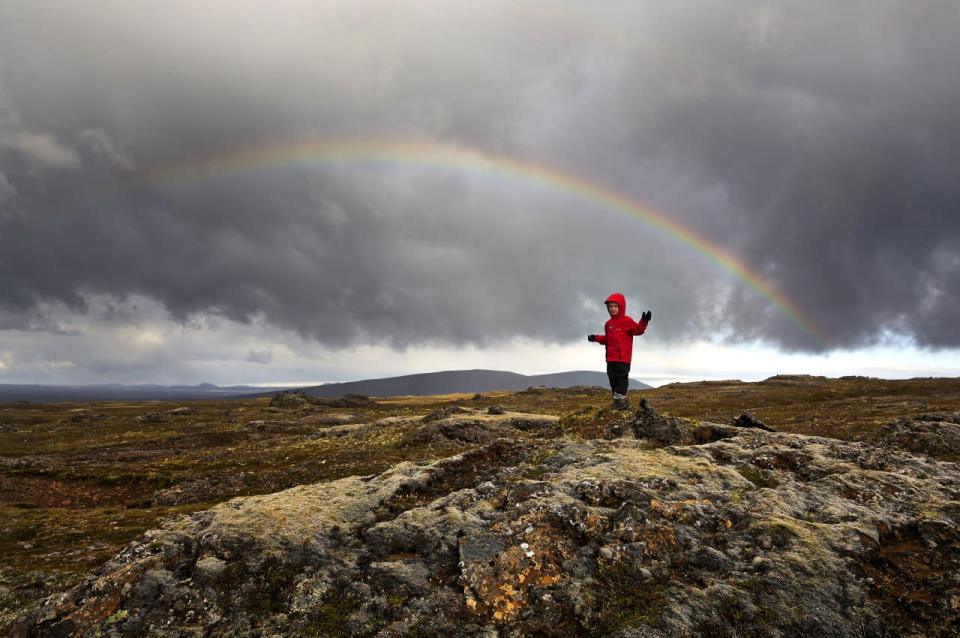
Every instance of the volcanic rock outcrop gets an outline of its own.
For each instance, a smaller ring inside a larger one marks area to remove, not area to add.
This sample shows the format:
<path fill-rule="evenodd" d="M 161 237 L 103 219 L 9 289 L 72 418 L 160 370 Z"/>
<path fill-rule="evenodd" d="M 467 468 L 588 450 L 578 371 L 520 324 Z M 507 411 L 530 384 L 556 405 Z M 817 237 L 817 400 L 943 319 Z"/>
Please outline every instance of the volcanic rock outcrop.
<path fill-rule="evenodd" d="M 380 636 L 945 636 L 960 633 L 960 469 L 955 463 L 877 445 L 666 418 L 643 406 L 632 414 L 586 409 L 556 426 L 569 435 L 552 439 L 501 439 L 429 464 L 401 464 L 382 474 L 295 487 L 275 494 L 234 499 L 150 531 L 103 566 L 92 579 L 23 613 L 14 630 L 21 636 L 257 636 L 280 635 Z"/>
<path fill-rule="evenodd" d="M 865 441 L 884 447 L 890 447 L 930 455 L 941 459 L 960 460 L 960 412 L 930 413 L 897 419 L 860 438 Z"/>

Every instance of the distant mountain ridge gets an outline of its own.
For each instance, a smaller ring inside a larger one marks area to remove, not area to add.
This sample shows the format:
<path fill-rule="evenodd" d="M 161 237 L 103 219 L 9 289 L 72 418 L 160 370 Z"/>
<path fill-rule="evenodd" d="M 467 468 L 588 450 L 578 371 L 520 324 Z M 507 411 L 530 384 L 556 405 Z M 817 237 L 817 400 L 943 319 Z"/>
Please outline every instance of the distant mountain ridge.
<path fill-rule="evenodd" d="M 505 371 L 475 369 L 424 373 L 385 378 L 333 383 L 302 388 L 308 394 L 321 398 L 337 397 L 351 393 L 377 397 L 412 395 L 417 396 L 462 393 L 479 393 L 495 391 L 518 391 L 533 386 L 543 386 L 551 388 L 579 385 L 609 387 L 606 373 L 595 371 L 575 371 L 538 375 L 526 375 Z M 266 389 L 261 387 L 240 385 L 220 387 L 206 382 L 195 385 L 163 385 L 149 384 L 129 385 L 117 384 L 71 385 L 0 384 L 0 403 L 23 401 L 46 403 L 73 401 L 178 401 L 246 398 L 270 396 L 281 390 L 298 388 L 294 385 Z M 647 384 L 631 379 L 630 389 L 650 389 Z"/>
<path fill-rule="evenodd" d="M 74 385 L 4 384 L 0 384 L 0 403 L 7 403 L 17 401 L 26 401 L 40 403 L 99 401 L 169 401 L 208 400 L 222 398 L 233 398 L 240 395 L 259 391 L 263 389 L 255 386 L 237 386 L 221 387 L 207 383 L 192 386 L 182 385 L 167 386 L 151 384 L 129 385 L 118 384 Z"/>
<path fill-rule="evenodd" d="M 327 384 L 303 388 L 304 392 L 312 396 L 325 398 L 342 396 L 349 393 L 378 397 L 413 395 L 417 396 L 462 393 L 479 393 L 495 391 L 518 391 L 533 386 L 542 386 L 553 388 L 579 385 L 608 387 L 609 383 L 605 373 L 594 371 L 574 371 L 537 375 L 525 375 L 513 372 L 478 369 L 423 373 L 386 378 Z M 630 389 L 649 389 L 653 387 L 631 378 Z M 273 393 L 259 393 L 259 397 Z"/>

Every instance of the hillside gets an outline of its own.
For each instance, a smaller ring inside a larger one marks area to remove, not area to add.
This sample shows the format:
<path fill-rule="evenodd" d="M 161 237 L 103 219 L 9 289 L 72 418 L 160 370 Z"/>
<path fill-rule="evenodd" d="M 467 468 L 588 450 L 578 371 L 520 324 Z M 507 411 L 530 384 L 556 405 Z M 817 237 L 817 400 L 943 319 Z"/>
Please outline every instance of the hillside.
<path fill-rule="evenodd" d="M 462 635 L 731 636 L 735 635 L 948 636 L 960 630 L 960 470 L 955 462 L 960 436 L 960 379 L 893 380 L 780 376 L 759 383 L 723 382 L 679 384 L 635 394 L 633 412 L 609 411 L 607 391 L 585 387 L 458 396 L 365 400 L 220 401 L 178 405 L 111 404 L 0 406 L 0 565 L 0 631 L 6 635 L 324 635 L 343 636 Z M 746 410 L 778 432 L 734 426 L 731 417 Z"/>
<path fill-rule="evenodd" d="M 409 396 L 422 396 L 463 393 L 480 393 L 498 391 L 519 391 L 529 387 L 542 386 L 549 388 L 562 388 L 574 386 L 593 386 L 610 387 L 605 372 L 589 371 L 576 371 L 538 375 L 526 375 L 504 371 L 476 369 L 415 374 L 387 378 L 328 384 L 303 388 L 306 393 L 316 397 L 336 397 L 348 394 L 359 394 L 378 397 Z M 632 389 L 640 390 L 651 388 L 647 384 L 631 379 L 630 384 Z M 256 396 L 268 396 L 270 393 L 261 393 Z"/>

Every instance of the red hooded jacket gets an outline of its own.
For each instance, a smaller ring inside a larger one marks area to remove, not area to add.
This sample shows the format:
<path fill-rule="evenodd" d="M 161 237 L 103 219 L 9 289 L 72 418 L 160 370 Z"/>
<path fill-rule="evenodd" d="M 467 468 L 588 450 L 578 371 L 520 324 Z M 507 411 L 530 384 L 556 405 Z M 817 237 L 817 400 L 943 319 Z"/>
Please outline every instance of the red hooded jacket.
<path fill-rule="evenodd" d="M 645 332 L 648 322 L 642 320 L 638 322 L 626 315 L 626 306 L 624 296 L 618 292 L 609 296 L 605 302 L 615 302 L 620 305 L 618 314 L 607 321 L 604 327 L 605 335 L 596 335 L 597 342 L 606 345 L 606 361 L 613 361 L 631 363 L 633 337 L 641 335 Z"/>

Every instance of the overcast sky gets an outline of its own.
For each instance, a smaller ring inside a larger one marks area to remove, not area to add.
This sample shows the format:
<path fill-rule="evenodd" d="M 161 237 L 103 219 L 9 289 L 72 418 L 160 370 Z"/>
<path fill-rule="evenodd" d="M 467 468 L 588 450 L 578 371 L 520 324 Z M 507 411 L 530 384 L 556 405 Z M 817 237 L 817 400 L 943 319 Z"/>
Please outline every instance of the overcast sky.
<path fill-rule="evenodd" d="M 627 295 L 629 315 L 651 309 L 654 321 L 636 346 L 635 379 L 754 378 L 789 372 L 891 376 L 960 375 L 960 4 L 952 0 L 759 1 L 623 2 L 294 1 L 0 1 L 0 383 L 270 383 L 331 381 L 447 369 L 483 367 L 529 372 L 603 368 L 602 349 L 584 338 L 603 329 L 603 299 L 614 290 Z M 241 152 L 333 140 L 400 141 L 537 165 L 661 215 L 714 248 L 702 251 L 635 213 L 515 171 L 383 156 L 251 163 L 222 172 L 216 168 Z M 719 253 L 739 259 L 760 289 L 723 266 Z"/>

